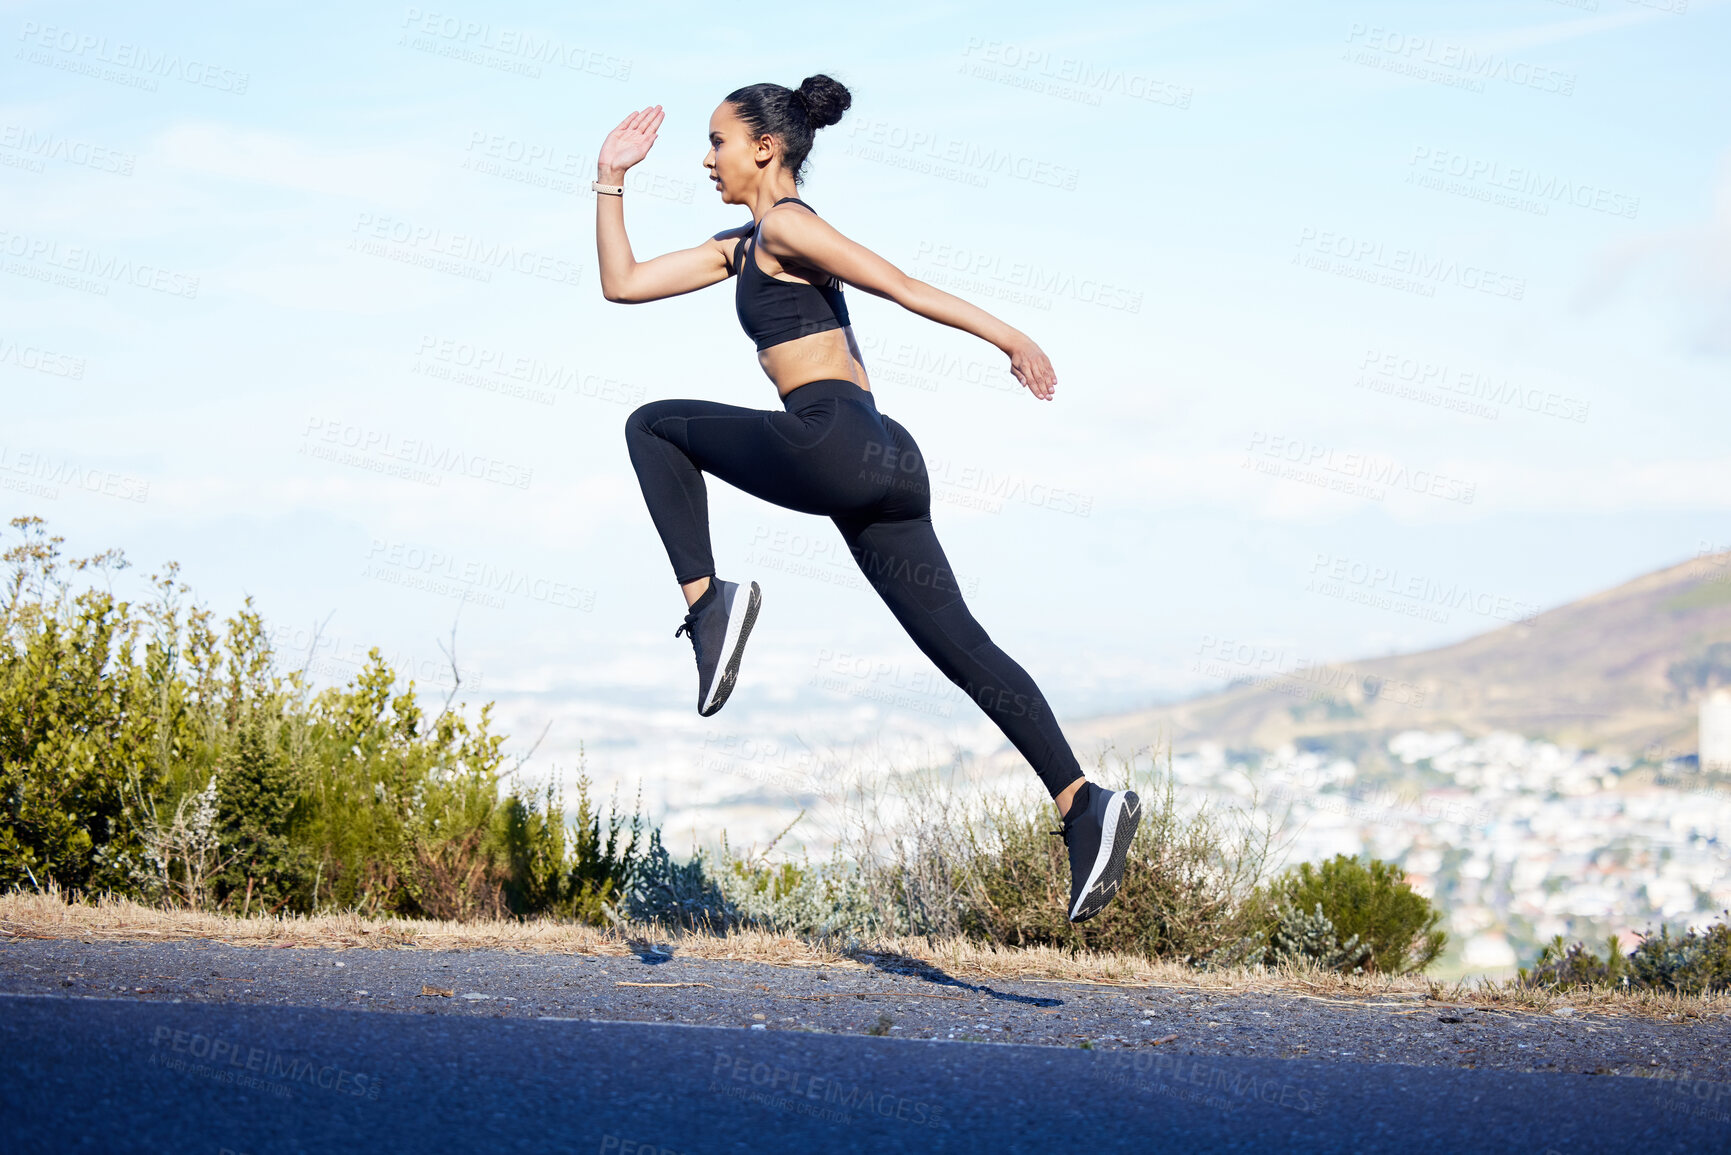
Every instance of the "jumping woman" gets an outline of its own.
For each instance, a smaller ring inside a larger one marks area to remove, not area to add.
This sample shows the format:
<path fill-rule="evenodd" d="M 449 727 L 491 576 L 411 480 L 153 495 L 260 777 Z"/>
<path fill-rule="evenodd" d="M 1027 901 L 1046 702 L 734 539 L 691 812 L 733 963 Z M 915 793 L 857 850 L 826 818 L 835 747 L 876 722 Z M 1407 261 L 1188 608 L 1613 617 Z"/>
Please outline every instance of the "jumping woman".
<path fill-rule="evenodd" d="M 763 594 L 755 581 L 746 589 L 717 577 L 711 551 L 704 473 L 781 507 L 831 518 L 868 581 L 922 652 L 984 711 L 1036 770 L 1059 810 L 1071 871 L 1070 921 L 1081 922 L 1096 915 L 1120 888 L 1125 855 L 1140 818 L 1138 796 L 1088 783 L 1047 702 L 1027 672 L 993 643 L 966 606 L 931 522 L 929 478 L 918 447 L 903 426 L 878 411 L 841 291 L 844 283 L 989 341 L 1009 356 L 1013 375 L 1039 399 L 1051 400 L 1057 379 L 1048 358 L 1028 336 L 971 304 L 910 276 L 832 227 L 796 195 L 815 130 L 836 123 L 852 101 L 845 86 L 819 74 L 792 90 L 766 82 L 731 92 L 709 117 L 708 151 L 702 162 L 724 203 L 749 208 L 753 220 L 689 248 L 638 262 L 626 234 L 622 204 L 624 173 L 648 154 L 664 116 L 659 104 L 631 114 L 609 134 L 598 154 L 597 239 L 601 289 L 609 302 L 640 303 L 681 295 L 737 276 L 736 313 L 785 409 L 758 410 L 703 400 L 661 400 L 638 407 L 625 426 L 630 458 L 689 610 L 674 636 L 688 635 L 696 652 L 700 715 L 720 710 L 733 688 Z"/>

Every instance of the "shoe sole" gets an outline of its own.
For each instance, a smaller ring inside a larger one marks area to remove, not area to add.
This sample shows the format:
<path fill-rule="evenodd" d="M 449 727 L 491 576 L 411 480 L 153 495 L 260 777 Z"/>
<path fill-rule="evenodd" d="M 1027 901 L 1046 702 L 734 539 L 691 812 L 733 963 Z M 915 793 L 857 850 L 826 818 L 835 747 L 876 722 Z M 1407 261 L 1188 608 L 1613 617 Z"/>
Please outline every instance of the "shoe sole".
<path fill-rule="evenodd" d="M 1127 852 L 1140 820 L 1139 797 L 1129 790 L 1113 793 L 1103 819 L 1105 837 L 1096 856 L 1094 865 L 1087 882 L 1071 913 L 1069 921 L 1079 923 L 1092 918 L 1109 903 L 1121 884 Z"/>
<path fill-rule="evenodd" d="M 729 655 L 713 686 L 710 703 L 700 709 L 700 716 L 711 716 L 722 708 L 735 685 L 745 643 L 753 627 L 761 605 L 761 590 L 754 580 L 750 585 L 748 600 L 744 611 L 730 619 L 722 650 Z"/>

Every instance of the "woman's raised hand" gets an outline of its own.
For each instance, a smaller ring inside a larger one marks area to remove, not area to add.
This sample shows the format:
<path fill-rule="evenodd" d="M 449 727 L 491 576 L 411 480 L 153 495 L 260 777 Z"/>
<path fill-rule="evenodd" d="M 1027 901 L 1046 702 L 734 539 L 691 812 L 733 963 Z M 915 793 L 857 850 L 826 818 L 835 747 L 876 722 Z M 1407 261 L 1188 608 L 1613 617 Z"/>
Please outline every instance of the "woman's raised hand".
<path fill-rule="evenodd" d="M 654 105 L 629 115 L 607 136 L 598 154 L 598 169 L 624 171 L 644 159 L 656 138 L 656 133 L 664 117 L 662 106 Z"/>
<path fill-rule="evenodd" d="M 1035 342 L 1023 335 L 1019 335 L 1003 350 L 1011 357 L 1011 373 L 1037 397 L 1044 400 L 1051 400 L 1055 391 L 1056 378 L 1055 371 L 1046 355 Z"/>

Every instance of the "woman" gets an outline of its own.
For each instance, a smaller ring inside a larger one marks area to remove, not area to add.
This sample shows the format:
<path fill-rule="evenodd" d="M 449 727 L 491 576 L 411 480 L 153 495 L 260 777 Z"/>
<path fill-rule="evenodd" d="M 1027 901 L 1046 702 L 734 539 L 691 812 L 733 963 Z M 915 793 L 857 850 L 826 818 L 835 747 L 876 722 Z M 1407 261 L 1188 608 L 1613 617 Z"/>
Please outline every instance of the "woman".
<path fill-rule="evenodd" d="M 699 672 L 699 712 L 706 717 L 722 707 L 737 679 L 742 652 L 761 605 L 761 589 L 718 579 L 711 554 L 704 472 L 781 507 L 831 517 L 869 582 L 922 651 L 981 707 L 1033 766 L 1059 809 L 1073 878 L 1069 920 L 1083 922 L 1104 907 L 1120 886 L 1125 854 L 1140 817 L 1135 793 L 1106 790 L 1087 781 L 1045 700 L 1025 670 L 995 646 L 967 609 L 931 523 L 929 480 L 917 444 L 900 424 L 879 412 L 847 315 L 843 282 L 991 342 L 1009 355 L 1014 376 L 1043 401 L 1054 395 L 1055 375 L 1046 355 L 1024 334 L 965 301 L 906 275 L 886 260 L 839 233 L 796 196 L 814 130 L 836 123 L 852 101 L 845 86 L 819 74 L 792 90 L 768 82 L 735 90 L 711 114 L 705 166 L 723 202 L 750 208 L 753 222 L 717 234 L 697 246 L 638 263 L 626 236 L 622 203 L 624 172 L 647 156 L 663 117 L 661 105 L 633 113 L 611 132 L 598 153 L 597 239 L 601 288 L 609 302 L 640 303 L 688 293 L 737 275 L 736 311 L 784 405 L 784 412 L 757 410 L 702 400 L 662 400 L 634 411 L 625 428 L 630 457 L 689 609 L 678 635 L 690 635 Z"/>

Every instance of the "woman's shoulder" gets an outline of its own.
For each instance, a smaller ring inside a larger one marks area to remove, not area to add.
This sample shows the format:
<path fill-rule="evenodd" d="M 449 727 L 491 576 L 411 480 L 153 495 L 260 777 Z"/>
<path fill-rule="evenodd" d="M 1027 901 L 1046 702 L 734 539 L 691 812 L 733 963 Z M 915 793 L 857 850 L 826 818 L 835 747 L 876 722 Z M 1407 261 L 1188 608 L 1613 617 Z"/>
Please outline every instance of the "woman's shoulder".
<path fill-rule="evenodd" d="M 720 246 L 729 271 L 730 276 L 737 272 L 737 259 L 742 245 L 753 229 L 753 223 L 749 221 L 744 224 L 721 231 L 711 237 L 708 243 Z"/>

